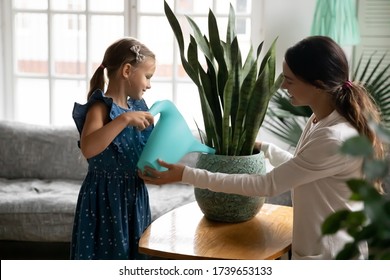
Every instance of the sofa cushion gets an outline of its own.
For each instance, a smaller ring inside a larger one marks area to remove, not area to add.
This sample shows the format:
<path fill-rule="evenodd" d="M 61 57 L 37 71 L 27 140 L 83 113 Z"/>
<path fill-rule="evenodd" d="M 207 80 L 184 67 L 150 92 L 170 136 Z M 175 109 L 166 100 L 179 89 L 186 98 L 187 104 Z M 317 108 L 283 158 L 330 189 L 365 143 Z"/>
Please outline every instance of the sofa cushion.
<path fill-rule="evenodd" d="M 77 143 L 79 136 L 75 126 L 63 127 L 33 125 L 23 123 L 7 121 L 0 121 L 0 177 L 11 179 L 20 178 L 61 179 L 80 180 L 84 178 L 87 170 L 87 161 L 83 158 Z"/>
<path fill-rule="evenodd" d="M 53 241 L 66 242 L 70 241 L 71 233 L 73 225 L 74 213 L 81 182 L 68 180 L 45 180 L 31 179 L 9 180 L 0 178 L 0 240 L 48 241 Z"/>
<path fill-rule="evenodd" d="M 81 185 L 81 181 L 64 180 L 53 180 L 21 179 L 11 180 L 0 178 L 0 240 L 37 241 L 54 242 L 70 242 L 78 194 Z M 149 194 L 152 218 L 154 220 L 171 210 L 185 204 L 195 200 L 193 188 L 182 184 L 170 184 L 162 186 L 148 185 Z"/>

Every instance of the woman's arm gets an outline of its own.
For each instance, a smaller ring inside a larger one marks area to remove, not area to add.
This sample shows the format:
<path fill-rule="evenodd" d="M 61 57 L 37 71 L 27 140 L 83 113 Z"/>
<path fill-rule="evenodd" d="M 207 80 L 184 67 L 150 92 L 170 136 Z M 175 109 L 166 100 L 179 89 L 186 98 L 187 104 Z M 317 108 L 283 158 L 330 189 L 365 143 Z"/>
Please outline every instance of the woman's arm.
<path fill-rule="evenodd" d="M 265 155 L 266 158 L 268 159 L 272 166 L 276 167 L 289 160 L 294 156 L 290 153 L 282 149 L 271 143 L 263 142 L 262 142 L 260 148 L 261 146 L 261 151 L 263 151 Z"/>
<path fill-rule="evenodd" d="M 341 144 L 337 139 L 317 139 L 312 140 L 297 156 L 286 161 L 265 175 L 243 174 L 234 174 L 214 173 L 204 170 L 195 168 L 185 167 L 181 165 L 169 164 L 159 161 L 160 164 L 168 169 L 168 171 L 160 172 L 151 168 L 145 167 L 145 173 L 139 176 L 148 183 L 158 185 L 180 181 L 196 186 L 195 187 L 208 189 L 218 192 L 232 193 L 251 196 L 274 196 L 301 185 L 306 184 L 327 177 L 344 172 L 349 174 L 347 170 L 359 170 L 361 166 L 361 160 L 349 158 L 339 153 L 339 148 Z"/>

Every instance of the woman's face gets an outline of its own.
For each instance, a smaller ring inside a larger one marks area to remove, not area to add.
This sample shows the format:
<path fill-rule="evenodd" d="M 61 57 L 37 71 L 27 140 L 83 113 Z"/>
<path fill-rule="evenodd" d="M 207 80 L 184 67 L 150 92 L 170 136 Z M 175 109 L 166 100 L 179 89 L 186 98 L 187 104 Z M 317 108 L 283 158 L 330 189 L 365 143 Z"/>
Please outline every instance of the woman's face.
<path fill-rule="evenodd" d="M 294 74 L 289 67 L 285 61 L 283 63 L 283 73 L 284 79 L 281 85 L 281 88 L 287 91 L 289 95 L 291 104 L 295 106 L 310 106 L 315 103 L 316 92 L 317 88 L 313 85 L 306 82 L 294 75 Z"/>

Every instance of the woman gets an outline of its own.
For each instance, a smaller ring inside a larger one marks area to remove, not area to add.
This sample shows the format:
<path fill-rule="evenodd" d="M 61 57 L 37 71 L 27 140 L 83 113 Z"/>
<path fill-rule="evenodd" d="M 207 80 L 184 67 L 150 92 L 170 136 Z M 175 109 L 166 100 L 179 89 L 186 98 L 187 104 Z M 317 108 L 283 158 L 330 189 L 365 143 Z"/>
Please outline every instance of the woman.
<path fill-rule="evenodd" d="M 378 110 L 363 86 L 349 80 L 349 69 L 346 57 L 342 49 L 332 39 L 322 36 L 312 36 L 301 41 L 287 50 L 283 64 L 283 72 L 284 80 L 281 87 L 287 91 L 292 104 L 296 106 L 310 106 L 313 112 L 300 138 L 294 156 L 269 143 L 257 143 L 275 168 L 265 175 L 230 174 L 212 173 L 203 170 L 159 162 L 169 170 L 161 173 L 151 169 L 145 169 L 146 173 L 140 175 L 146 182 L 154 184 L 163 184 L 175 181 L 182 181 L 200 188 L 206 188 L 214 191 L 253 196 L 272 196 L 291 190 L 292 194 L 294 218 L 292 248 L 292 259 L 334 259 L 337 254 L 351 239 L 347 233 L 341 231 L 331 236 L 321 236 L 321 226 L 326 217 L 340 209 L 360 210 L 363 206 L 361 202 L 349 201 L 351 193 L 345 182 L 349 179 L 362 176 L 362 160 L 341 154 L 339 150 L 344 141 L 359 134 L 367 136 L 372 143 L 378 157 L 383 155 L 383 146 L 368 125 L 369 120 L 379 121 Z M 361 244 L 358 259 L 368 258 L 367 244 Z"/>

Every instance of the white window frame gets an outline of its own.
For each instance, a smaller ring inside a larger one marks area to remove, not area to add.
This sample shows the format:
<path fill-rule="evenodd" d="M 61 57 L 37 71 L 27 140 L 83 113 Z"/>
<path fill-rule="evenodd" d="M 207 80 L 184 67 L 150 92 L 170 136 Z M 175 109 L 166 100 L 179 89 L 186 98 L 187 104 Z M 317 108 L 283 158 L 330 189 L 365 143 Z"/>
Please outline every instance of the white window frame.
<path fill-rule="evenodd" d="M 14 93 L 16 80 L 18 78 L 31 78 L 35 75 L 23 74 L 19 74 L 15 72 L 14 49 L 14 40 L 13 36 L 15 28 L 14 21 L 16 13 L 22 11 L 34 13 L 46 13 L 48 16 L 48 48 L 49 52 L 48 59 L 48 71 L 47 75 L 43 75 L 40 79 L 47 79 L 49 83 L 49 97 L 52 101 L 53 91 L 53 82 L 55 79 L 62 80 L 66 80 L 69 78 L 61 77 L 56 77 L 51 70 L 53 56 L 50 55 L 52 49 L 51 42 L 52 35 L 51 30 L 53 13 L 50 7 L 50 1 L 47 2 L 49 6 L 47 11 L 43 10 L 15 9 L 12 8 L 12 0 L 5 0 L 0 3 L 3 19 L 2 26 L 2 34 L 0 43 L 4 48 L 2 53 L 6 54 L 0 60 L 2 66 L 0 72 L 2 79 L 4 76 L 2 94 L 0 94 L 0 99 L 2 107 L 0 118 L 11 120 L 15 119 L 15 101 L 14 94 L 8 93 Z M 90 77 L 92 76 L 91 62 L 89 52 L 91 39 L 90 31 L 91 15 L 123 15 L 124 19 L 124 33 L 127 34 L 135 30 L 129 30 L 128 26 L 134 26 L 129 24 L 129 19 L 135 15 L 134 9 L 136 0 L 124 1 L 124 12 L 100 12 L 90 11 L 88 7 L 88 1 L 86 1 L 87 7 L 85 11 L 69 11 L 63 12 L 59 11 L 55 11 L 56 14 L 74 14 L 85 15 L 86 19 L 87 36 L 86 45 L 87 49 L 86 66 L 86 75 L 83 77 L 70 77 L 69 80 L 83 80 L 88 87 Z M 51 108 L 49 123 L 52 123 L 53 116 Z M 52 104 L 49 106 L 52 108 Z"/>
<path fill-rule="evenodd" d="M 14 44 L 13 36 L 15 27 L 14 22 L 15 11 L 12 7 L 12 0 L 2 0 L 0 3 L 1 16 L 2 20 L 0 28 L 1 33 L 0 38 L 0 51 L 2 55 L 0 58 L 0 119 L 15 120 L 15 109 L 16 107 L 14 94 L 16 79 L 22 77 L 31 77 L 27 74 L 21 74 L 15 73 L 13 42 Z M 130 36 L 137 37 L 139 20 L 142 14 L 138 12 L 138 0 L 124 0 L 124 36 Z M 62 77 L 55 77 L 51 71 L 52 59 L 50 55 L 51 22 L 52 14 L 49 7 L 48 13 L 49 58 L 48 57 L 49 70 L 47 76 L 40 77 L 49 81 L 49 92 L 51 100 L 53 95 L 53 83 L 54 79 L 67 79 Z M 91 15 L 96 14 L 112 14 L 111 12 L 105 13 L 88 11 L 88 6 L 85 12 L 73 12 L 79 14 L 83 14 L 86 16 L 87 32 L 87 51 L 90 47 L 90 34 L 89 30 Z M 95 70 L 90 67 L 91 62 L 87 52 L 86 64 L 87 68 L 85 77 L 71 77 L 72 80 L 84 80 L 88 88 L 90 78 Z M 170 80 L 158 81 L 161 82 L 168 82 L 173 84 L 172 91 L 172 102 L 176 101 L 177 92 L 176 83 L 178 80 L 176 73 L 174 72 Z M 262 5 L 262 1 L 253 1 L 252 6 L 254 11 Z M 252 34 L 255 42 L 260 42 L 259 34 Z M 247 17 L 257 18 L 256 26 L 258 26 L 259 16 L 257 13 L 254 17 L 249 14 Z M 53 114 L 51 109 L 49 124 L 52 124 Z M 177 44 L 175 40 L 174 45 L 174 51 L 177 51 Z M 34 10 L 31 12 L 46 12 L 40 10 L 38 11 Z M 173 61 L 173 65 L 176 65 L 177 61 Z M 255 30 L 252 25 L 251 31 Z M 184 82 L 181 78 L 179 82 Z M 188 78 L 188 83 L 192 82 Z M 54 105 L 51 103 L 50 108 Z M 74 13 L 72 12 L 64 12 L 67 13 Z M 174 56 L 175 60 L 178 57 Z"/>

